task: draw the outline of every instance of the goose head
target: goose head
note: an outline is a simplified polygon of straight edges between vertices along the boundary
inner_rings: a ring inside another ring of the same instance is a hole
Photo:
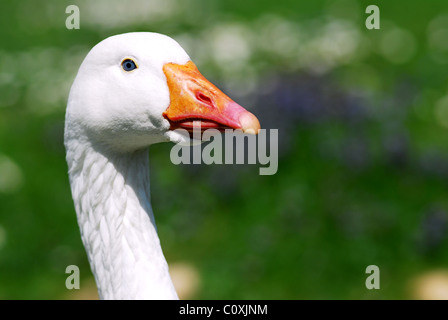
[[[66,116],[67,133],[85,137],[112,150],[120,152],[131,152],[162,141],[171,141],[177,143],[190,141],[192,129],[200,124],[202,130],[210,128],[222,130],[229,128],[241,130],[248,133],[257,133],[260,127],[258,120],[255,116],[236,103],[206,79],[198,70],[188,55],[176,41],[167,36],[155,33],[139,32],[113,36],[102,41],[91,50],[81,65],[70,92]]]

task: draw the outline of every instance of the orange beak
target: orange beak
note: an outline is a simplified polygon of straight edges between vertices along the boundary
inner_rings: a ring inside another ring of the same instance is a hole
[[[180,128],[185,129],[191,132],[200,125],[201,130],[212,129],[217,129],[221,131],[228,129],[239,129],[246,133],[258,134],[260,127],[258,119],[251,113],[236,103],[206,79],[199,71],[193,62],[190,61],[184,65],[180,65],[171,63],[164,64],[163,70],[166,76],[170,94],[170,105],[162,115],[171,123],[171,131]]]

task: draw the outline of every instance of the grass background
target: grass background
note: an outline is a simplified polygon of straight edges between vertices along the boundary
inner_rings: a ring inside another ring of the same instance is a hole
[[[91,47],[108,36],[131,31],[152,31],[167,34],[180,42],[205,76],[258,116],[263,128],[279,130],[279,171],[273,176],[258,176],[258,165],[173,165],[169,160],[170,144],[161,144],[150,147],[152,200],[164,253],[171,266],[179,262],[195,271],[200,283],[189,297],[196,299],[402,299],[425,298],[416,282],[437,270],[441,275],[436,282],[446,293],[448,208],[448,86],[445,69],[448,65],[448,3],[432,0],[431,5],[412,0],[407,2],[338,0],[324,1],[198,1],[38,1],[2,1],[0,18],[0,299],[70,299],[80,297],[65,288],[65,266],[75,264],[81,269],[81,290],[95,291],[86,256],[80,238],[69,187],[63,142],[64,112],[69,89],[80,63]],[[372,264],[379,266],[381,273],[381,290],[367,290],[365,268]],[[367,30],[365,7],[377,4],[381,13],[381,30]],[[67,30],[65,7],[75,3],[80,9],[80,30]]]

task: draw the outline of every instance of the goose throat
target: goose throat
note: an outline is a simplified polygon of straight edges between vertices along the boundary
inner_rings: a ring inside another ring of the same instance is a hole
[[[67,160],[72,191],[82,238],[95,279],[98,285],[100,299],[109,299],[178,299],[169,274],[168,267],[161,248],[150,202],[149,183],[149,154],[147,149],[141,150],[126,154],[116,154],[106,151],[99,151],[87,144],[67,143]],[[73,144],[79,147],[70,148]]]

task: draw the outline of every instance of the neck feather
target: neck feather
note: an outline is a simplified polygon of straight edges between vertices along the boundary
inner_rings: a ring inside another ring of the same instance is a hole
[[[162,252],[150,203],[149,192],[149,158],[147,149],[125,154],[120,154],[95,148],[88,141],[70,140],[66,142],[71,188],[82,238],[98,287],[100,299],[178,299],[169,275],[167,264]]]

